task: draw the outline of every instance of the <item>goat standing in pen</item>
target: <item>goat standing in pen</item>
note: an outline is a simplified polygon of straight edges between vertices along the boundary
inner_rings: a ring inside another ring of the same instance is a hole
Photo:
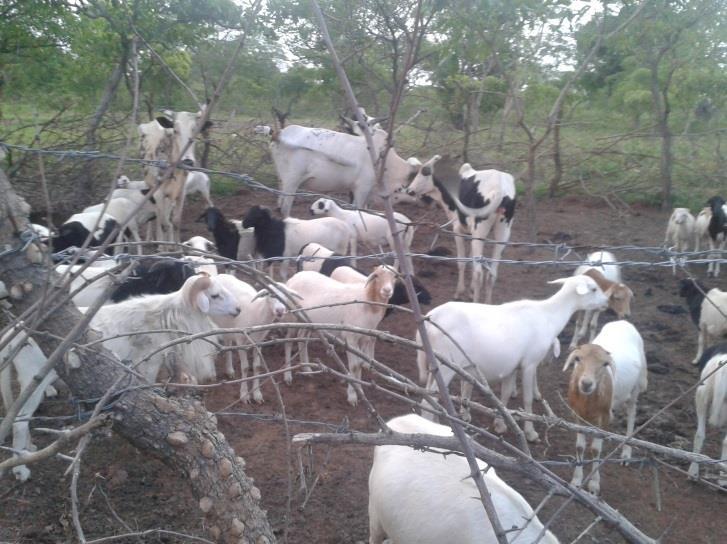
[[[627,436],[633,434],[638,396],[647,389],[647,368],[643,340],[635,327],[624,320],[606,324],[592,343],[582,345],[572,352],[564,364],[563,371],[573,366],[568,392],[568,402],[577,415],[589,423],[600,428],[606,428],[611,421],[614,411],[622,407],[627,407]],[[594,436],[591,446],[595,469],[588,482],[588,490],[596,496],[600,491],[600,477],[598,466],[603,439]],[[586,436],[578,432],[576,446],[576,464],[571,484],[580,487],[583,481],[583,463],[586,446]],[[621,459],[631,459],[631,446],[624,444]]]

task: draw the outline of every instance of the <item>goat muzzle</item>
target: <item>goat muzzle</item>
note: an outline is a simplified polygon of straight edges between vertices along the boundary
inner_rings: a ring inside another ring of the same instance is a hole
[[[585,395],[589,395],[593,393],[595,389],[595,385],[593,381],[585,379],[581,379],[579,382],[579,389],[581,393]]]

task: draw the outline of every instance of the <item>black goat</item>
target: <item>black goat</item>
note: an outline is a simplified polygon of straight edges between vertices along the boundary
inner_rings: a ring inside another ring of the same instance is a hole
[[[205,221],[208,229],[213,235],[219,254],[224,257],[235,260],[237,259],[238,248],[240,240],[240,233],[235,223],[225,218],[221,211],[215,207],[208,207],[197,221]]]
[[[265,258],[278,257],[283,256],[285,248],[286,235],[285,230],[285,223],[283,220],[273,217],[269,209],[261,206],[255,205],[248,211],[243,220],[242,224],[243,228],[254,228],[255,246],[256,252]]]
[[[723,354],[727,354],[727,342],[723,342],[713,345],[706,349],[698,360],[696,364],[701,372],[704,368],[707,362],[714,356]]]
[[[168,260],[161,260],[151,257],[145,258],[141,257],[136,263],[133,271],[122,284],[117,287],[110,297],[113,302],[120,302],[134,296],[149,294],[168,294],[179,290],[187,279],[195,274],[194,268],[190,263]]]
[[[679,296],[685,298],[691,319],[697,328],[699,327],[702,305],[705,295],[710,290],[696,280],[688,279],[682,279],[679,283]]]

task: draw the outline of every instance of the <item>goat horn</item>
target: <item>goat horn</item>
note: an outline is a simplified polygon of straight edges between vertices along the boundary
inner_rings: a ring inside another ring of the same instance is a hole
[[[572,364],[574,359],[579,355],[579,351],[580,350],[576,349],[575,350],[571,352],[566,360],[562,370],[563,371],[565,372],[571,365]]]
[[[207,289],[211,286],[211,279],[209,275],[205,272],[201,272],[196,275],[197,277],[190,287],[188,297],[191,304],[194,306],[197,295],[201,292]]]

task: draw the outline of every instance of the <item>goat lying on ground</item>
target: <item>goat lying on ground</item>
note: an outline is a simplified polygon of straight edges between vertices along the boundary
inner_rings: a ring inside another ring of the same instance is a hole
[[[647,368],[643,340],[633,325],[623,320],[606,324],[592,343],[582,345],[570,354],[563,368],[564,372],[572,365],[574,366],[569,383],[568,396],[569,404],[578,415],[592,425],[605,429],[611,421],[613,412],[624,406],[627,411],[627,436],[633,434],[638,396],[647,389]],[[596,496],[600,490],[600,478],[598,466],[603,439],[594,437],[591,446],[595,465],[593,474],[588,482],[588,490]],[[582,463],[586,446],[586,436],[578,432],[576,446],[576,462]],[[583,466],[577,463],[571,484],[580,487],[583,480]],[[623,445],[621,459],[631,459],[631,446]]]
[[[433,449],[422,451],[406,446],[385,445],[375,447],[372,467],[369,476],[369,512],[370,544],[382,544],[387,537],[391,543],[441,544],[447,542],[459,544],[496,544],[498,540],[481,502],[467,460],[460,455]],[[495,470],[482,461],[476,460],[490,495],[500,523],[507,532],[507,541],[525,544],[537,541],[546,544],[558,544],[557,538],[545,528],[525,499],[496,474]],[[393,431],[409,434],[426,434],[449,437],[453,436],[452,428],[434,423],[414,414],[410,414],[389,420],[387,424]]]

